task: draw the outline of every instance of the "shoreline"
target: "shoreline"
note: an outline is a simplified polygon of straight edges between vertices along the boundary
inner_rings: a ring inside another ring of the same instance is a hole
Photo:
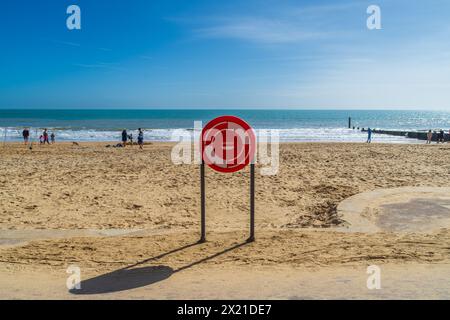
[[[353,129],[341,127],[324,128],[301,128],[279,129],[255,129],[255,132],[258,137],[271,139],[271,137],[283,143],[324,142],[324,143],[335,142],[343,143],[360,142],[365,142],[367,139],[367,133],[363,129]],[[55,133],[57,142],[112,142],[116,141],[120,142],[121,131],[98,131],[94,130],[68,131],[48,130]],[[386,143],[405,144],[420,143],[424,135],[421,132],[412,130],[406,131],[400,129],[396,130],[386,130],[374,129],[372,138],[374,143]],[[170,142],[177,141],[190,137],[191,141],[196,136],[200,136],[200,131],[196,132],[190,129],[154,129],[152,130],[144,130],[144,141],[151,142]],[[0,127],[0,136],[1,142],[22,142],[21,130],[14,130],[14,134],[9,133],[6,137]],[[31,139],[38,143],[40,131],[32,132]],[[128,133],[133,134],[136,138],[136,130],[129,130]],[[445,139],[448,140],[448,134],[445,130]]]
[[[401,142],[395,141],[391,142],[381,141],[373,141],[369,144],[365,141],[355,142],[357,141],[280,141],[279,145],[298,145],[311,144],[354,145],[387,145],[385,146],[394,145],[410,145],[415,146],[426,145],[426,141],[411,139],[413,141]],[[55,144],[46,145],[42,144],[42,145],[37,142],[33,142],[33,146],[43,147],[64,146],[73,145],[74,142],[80,145],[91,146],[108,145],[114,145],[122,143],[119,140],[115,141],[106,140],[104,141],[56,141]],[[176,145],[180,141],[144,141],[144,146],[159,145],[165,145],[172,146]],[[23,142],[17,141],[8,141],[4,142],[0,142],[0,150],[3,145],[12,146],[22,146],[26,148]],[[443,146],[450,145],[449,140],[439,144],[434,140],[429,146],[438,145]],[[133,142],[133,147],[138,146],[136,142]]]

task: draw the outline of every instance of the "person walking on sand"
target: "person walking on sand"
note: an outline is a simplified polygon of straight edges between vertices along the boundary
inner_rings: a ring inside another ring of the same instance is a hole
[[[29,129],[25,128],[22,133],[23,138],[24,140],[24,144],[27,145],[28,143],[29,138],[30,134]]]
[[[54,144],[55,142],[55,135],[53,131],[50,136],[51,144]]]
[[[125,128],[122,132],[122,143],[123,147],[126,147],[126,145],[128,137],[126,129]]]
[[[46,144],[50,144],[49,140],[49,136],[47,130],[48,129],[44,129],[42,136],[43,138],[43,144],[48,143]]]
[[[367,143],[371,143],[372,139],[372,132],[371,128],[368,128],[367,133],[368,131],[368,136]]]
[[[429,130],[427,134],[427,144],[431,144],[433,136],[432,130]]]
[[[144,139],[144,135],[142,129],[140,128],[137,130],[139,131],[138,134],[138,144],[140,149],[143,150]]]
[[[439,133],[438,144],[439,142],[444,143],[444,130],[441,129]]]

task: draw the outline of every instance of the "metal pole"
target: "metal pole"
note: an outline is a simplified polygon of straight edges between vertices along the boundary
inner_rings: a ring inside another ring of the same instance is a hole
[[[203,160],[200,166],[201,186],[201,237],[199,241],[201,243],[205,242],[206,240],[206,221],[205,223],[206,218],[206,214],[205,193],[205,165]]]
[[[255,241],[255,166],[252,162],[252,164],[250,164],[250,236],[247,241],[251,242]]]

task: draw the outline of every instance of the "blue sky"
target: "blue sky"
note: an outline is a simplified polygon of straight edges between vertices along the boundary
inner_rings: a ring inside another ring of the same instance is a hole
[[[363,1],[335,1],[229,0],[225,1],[133,0],[57,0],[13,0],[1,2],[0,11],[0,108],[281,108],[430,109],[450,110],[450,2],[446,0],[412,1],[403,0]],[[66,8],[73,3],[81,7],[82,29],[69,31],[66,27]],[[367,7],[372,4],[380,5],[382,17],[382,30],[367,30]]]

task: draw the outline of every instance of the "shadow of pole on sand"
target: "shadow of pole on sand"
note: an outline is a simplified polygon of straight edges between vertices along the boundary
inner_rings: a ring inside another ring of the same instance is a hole
[[[81,288],[68,290],[71,294],[80,295],[102,294],[128,290],[146,286],[165,280],[175,273],[180,272],[234,250],[247,244],[249,242],[243,242],[219,252],[174,270],[170,267],[164,265],[152,266],[137,268],[136,267],[145,263],[160,259],[166,256],[186,249],[197,245],[198,243],[189,244],[162,254],[136,263],[121,269],[89,279],[80,282]]]
[[[121,269],[80,282],[81,288],[79,289],[71,289],[69,292],[76,295],[81,295],[102,294],[128,290],[145,286],[167,279],[173,274],[173,269],[167,266],[162,265],[158,266],[154,266],[131,269]]]

